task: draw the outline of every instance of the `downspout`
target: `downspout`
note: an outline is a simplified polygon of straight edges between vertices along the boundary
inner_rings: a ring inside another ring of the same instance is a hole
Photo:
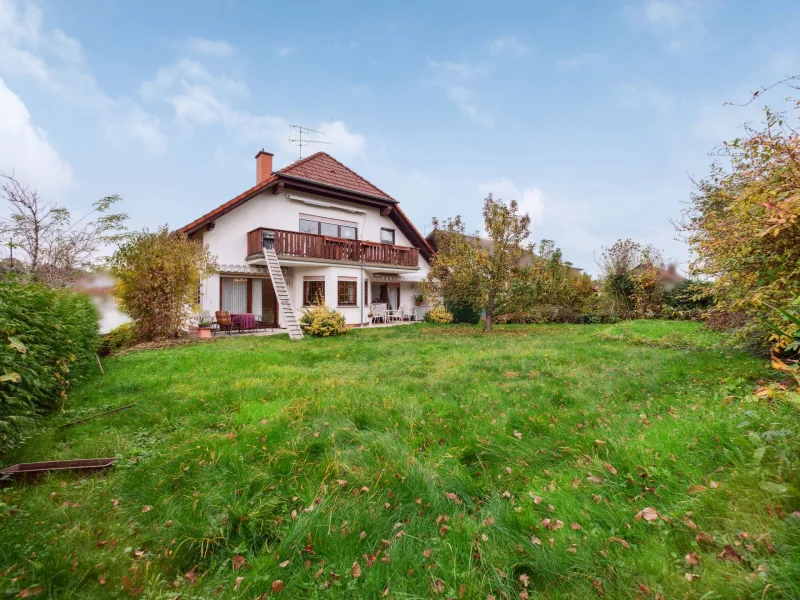
[[[362,261],[360,264],[360,286],[361,296],[359,304],[361,308],[360,313],[360,323],[359,327],[363,327],[364,301],[366,297],[364,286],[364,265]]]

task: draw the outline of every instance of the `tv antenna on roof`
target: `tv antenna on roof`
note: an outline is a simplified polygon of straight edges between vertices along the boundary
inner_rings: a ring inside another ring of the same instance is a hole
[[[332,143],[319,140],[304,139],[304,134],[313,133],[321,135],[326,135],[325,133],[298,125],[291,124],[290,127],[297,131],[297,138],[289,138],[289,142],[299,147],[299,158],[302,159],[302,151],[303,147],[313,144],[330,144]]]

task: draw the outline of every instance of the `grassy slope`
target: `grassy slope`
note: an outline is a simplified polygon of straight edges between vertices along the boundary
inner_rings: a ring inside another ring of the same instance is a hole
[[[255,597],[281,579],[285,597],[374,598],[389,584],[388,596],[397,598],[462,597],[520,597],[520,575],[530,576],[530,597],[592,597],[601,588],[608,598],[641,598],[640,584],[671,597],[700,597],[711,589],[720,597],[799,597],[800,519],[776,519],[765,507],[780,505],[786,513],[799,509],[797,496],[775,497],[775,487],[759,485],[771,472],[757,466],[747,432],[790,427],[797,413],[742,398],[767,371],[762,362],[744,355],[656,347],[678,336],[682,347],[710,347],[715,338],[692,323],[638,323],[621,326],[509,326],[488,337],[465,327],[410,327],[356,332],[342,339],[233,338],[180,349],[137,353],[106,361],[106,371],[71,394],[66,415],[54,416],[49,424],[68,422],[97,410],[138,402],[133,410],[67,429],[47,429],[2,463],[101,456],[121,456],[119,466],[105,476],[83,479],[52,475],[36,485],[16,485],[0,492],[0,591],[12,595],[25,587],[42,586],[49,595],[68,598],[115,597]],[[672,520],[650,523],[633,517],[648,505]],[[736,544],[742,563],[717,559],[725,544]],[[701,530],[715,535],[715,547],[699,546],[694,537]],[[694,550],[702,557],[700,566],[687,565],[683,557]],[[564,521],[559,530],[545,529],[541,519]],[[238,554],[248,564],[234,573],[232,561]],[[688,494],[693,485],[706,485],[705,492]],[[758,537],[767,534],[777,553]],[[702,575],[688,583],[686,572]],[[362,575],[352,577],[356,561]]]

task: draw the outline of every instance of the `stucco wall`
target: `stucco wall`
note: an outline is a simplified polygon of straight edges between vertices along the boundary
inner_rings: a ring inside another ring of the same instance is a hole
[[[359,240],[379,242],[381,227],[395,230],[395,244],[403,246],[413,246],[389,217],[380,215],[379,209],[341,201],[332,201],[323,197],[305,193],[285,192],[274,195],[270,189],[215,220],[215,228],[210,231],[202,230],[192,237],[201,237],[204,244],[208,245],[211,254],[216,256],[218,264],[245,267],[247,250],[247,232],[259,227],[269,227],[291,231],[299,231],[299,214],[303,214],[357,223]],[[297,313],[301,314],[304,276],[324,276],[326,280],[326,304],[338,310],[344,314],[349,324],[359,324],[362,313],[363,291],[361,286],[360,265],[343,265],[319,266],[289,266],[289,294]],[[212,275],[201,287],[201,309],[211,314],[220,309],[220,275]],[[357,307],[337,307],[338,280],[340,276],[357,278],[358,302]],[[405,281],[400,284],[401,306],[413,306],[413,295],[420,293],[417,284]],[[365,212],[355,213],[335,208],[311,205],[287,198],[286,193],[338,206],[354,208]],[[408,275],[417,278],[425,277],[430,269],[428,263],[420,256],[419,263],[420,269]],[[365,272],[365,279],[378,282],[373,276],[378,269]],[[365,322],[370,309],[365,305],[363,312]],[[245,272],[236,276],[247,277]]]
[[[288,199],[285,192],[275,195],[269,190],[255,197],[217,219],[213,230],[203,232],[203,242],[209,246],[211,253],[217,256],[219,264],[243,264],[247,253],[247,232],[260,227],[269,227],[291,231],[299,231],[299,215],[302,213],[315,216],[355,222],[358,226],[358,239],[376,242],[380,242],[380,228],[395,229],[395,245],[413,246],[389,217],[381,215],[379,209],[341,201],[332,201],[322,197],[304,193],[287,192],[292,195],[364,211],[367,214],[355,213],[338,209],[311,205]]]

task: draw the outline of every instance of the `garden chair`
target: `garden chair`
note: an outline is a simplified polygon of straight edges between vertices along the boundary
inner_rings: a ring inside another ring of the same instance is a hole
[[[216,321],[220,331],[226,331],[230,335],[233,330],[237,328],[239,332],[242,332],[241,322],[237,319],[231,317],[230,311],[216,311],[215,313]]]
[[[400,308],[400,314],[401,312],[400,319],[403,321],[407,319],[409,322],[413,320],[414,316],[414,311],[412,307],[404,306]]]
[[[370,306],[370,310],[373,315],[373,324],[379,320],[385,323],[386,321],[386,306],[381,304],[374,304]]]

